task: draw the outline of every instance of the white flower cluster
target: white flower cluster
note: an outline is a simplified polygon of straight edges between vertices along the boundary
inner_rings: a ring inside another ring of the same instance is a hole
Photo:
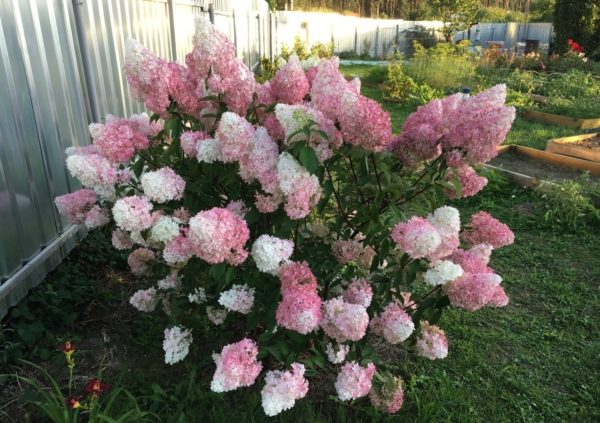
[[[285,371],[275,370],[267,372],[265,379],[265,385],[261,393],[263,410],[267,416],[274,416],[293,407],[296,401],[304,397],[308,391],[308,383],[304,377],[305,367],[301,364],[295,362],[292,366],[292,371]]]
[[[227,315],[227,311],[224,309],[218,309],[211,306],[207,306],[206,310],[208,319],[214,324],[218,326],[222,324],[224,322]]]
[[[132,295],[129,301],[131,305],[140,311],[147,312],[152,312],[156,307],[160,299],[155,288],[150,288],[145,290],[139,290]]]
[[[150,234],[151,240],[157,242],[166,242],[170,241],[174,239],[180,234],[179,225],[177,220],[169,216],[161,216],[158,220],[152,227]]]
[[[175,327],[165,329],[164,334],[163,348],[165,352],[165,363],[170,364],[176,363],[184,359],[189,352],[189,348],[193,340],[192,334],[191,330],[183,328],[179,326],[173,326]]]
[[[277,166],[277,174],[281,191],[287,196],[292,195],[295,190],[295,182],[300,179],[306,178],[310,178],[312,185],[319,187],[320,185],[317,176],[310,174],[307,169],[302,166],[292,155],[284,151],[280,156]]]
[[[177,273],[172,273],[165,277],[165,278],[158,281],[157,285],[159,289],[164,290],[170,290],[168,289],[179,290],[181,287],[181,282],[179,278],[178,277]]]
[[[133,243],[130,237],[126,232],[122,230],[117,228],[112,233],[111,241],[114,248],[118,250],[123,250],[128,249],[133,247]]]
[[[205,139],[198,142],[197,148],[197,153],[196,157],[199,162],[212,163],[216,161],[220,160],[220,153],[219,144],[217,140],[213,139]]]
[[[114,185],[117,177],[116,171],[107,159],[97,154],[83,155],[74,154],[67,157],[66,162],[67,168],[72,176],[80,181],[83,186],[92,189],[101,197],[105,199],[114,199],[115,191]]]
[[[239,312],[243,314],[247,314],[251,311],[254,301],[254,296],[255,288],[250,288],[246,284],[242,285],[233,285],[231,289],[221,293],[219,300],[219,304],[223,305],[227,310]]]
[[[303,128],[308,123],[309,119],[315,119],[301,106],[297,105],[277,104],[275,107],[275,114],[285,132],[287,138],[288,137],[295,132]],[[301,136],[296,136],[292,139],[296,141],[302,139]],[[286,138],[286,144],[289,142]]]
[[[156,171],[147,172],[142,175],[140,179],[141,185],[144,192],[149,199],[158,203],[162,203],[176,199],[180,199],[182,197],[185,184],[184,180],[173,172],[170,168],[162,168]]]
[[[301,65],[304,71],[310,68],[318,66],[321,60],[318,56],[309,56],[308,58],[301,61]]]
[[[424,279],[426,283],[432,286],[444,285],[461,277],[464,273],[461,266],[448,260],[442,260],[437,262],[434,266],[425,272]]]
[[[193,303],[200,304],[204,303],[207,299],[206,293],[204,289],[200,287],[196,287],[192,292],[188,294],[188,299],[190,303]]]
[[[337,346],[338,350],[336,353],[335,349],[331,343],[328,343],[325,350],[328,359],[331,363],[335,364],[339,364],[344,362],[348,353],[350,349],[348,345],[338,344]]]
[[[292,241],[281,239],[267,235],[261,235],[253,244],[251,253],[258,269],[262,272],[268,273],[276,276],[281,266],[288,261],[293,252],[294,245]]]
[[[456,208],[448,206],[444,206],[435,210],[434,213],[427,216],[427,220],[435,227],[442,236],[442,237],[449,236],[460,231],[460,217],[459,212]]]

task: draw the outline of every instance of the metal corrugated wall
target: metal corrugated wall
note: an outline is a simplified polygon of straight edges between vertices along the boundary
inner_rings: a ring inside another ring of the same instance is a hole
[[[0,1],[0,117],[0,247],[0,276],[3,280],[21,269],[24,263],[35,260],[43,250],[58,240],[67,227],[54,208],[53,198],[72,190],[75,186],[64,165],[64,151],[66,147],[87,142],[87,124],[86,101],[82,90],[72,29],[72,10],[70,1],[14,1]],[[18,284],[2,284],[3,294],[0,298],[0,315],[17,302],[28,289],[39,281],[39,277],[55,266],[66,253],[66,248],[59,248],[67,240],[60,240],[55,257],[36,268],[22,274]]]
[[[0,318],[66,256],[85,231],[78,227],[70,226],[58,215],[53,202],[54,198],[78,188],[77,182],[70,177],[66,169],[64,151],[68,146],[88,144],[90,139],[87,128],[93,113],[103,117],[108,114],[125,116],[143,111],[143,106],[129,97],[126,80],[122,71],[125,41],[132,36],[166,60],[173,60],[169,4],[166,0],[0,0],[0,314]],[[191,51],[195,17],[208,14],[208,3],[214,3],[215,24],[233,40],[235,27],[232,7],[255,26],[240,24],[238,53],[250,62],[258,60],[259,38],[263,44],[266,37],[254,33],[258,26],[257,13],[267,13],[265,5],[257,12],[253,10],[261,0],[237,2],[226,0],[172,0],[177,61],[184,63],[185,54]],[[84,42],[79,45],[78,29]]]

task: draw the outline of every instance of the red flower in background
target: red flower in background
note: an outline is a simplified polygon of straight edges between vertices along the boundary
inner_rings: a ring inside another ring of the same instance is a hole
[[[568,39],[567,42],[568,46],[569,44],[570,49],[578,53],[584,53],[585,51],[585,49],[580,45],[572,39]]]
[[[85,392],[94,396],[98,396],[102,393],[108,391],[109,387],[109,385],[103,382],[96,378],[90,380],[85,387]]]
[[[81,408],[81,405],[80,400],[83,398],[80,396],[75,396],[73,397],[67,398],[66,401],[67,404],[70,409],[76,409]]]

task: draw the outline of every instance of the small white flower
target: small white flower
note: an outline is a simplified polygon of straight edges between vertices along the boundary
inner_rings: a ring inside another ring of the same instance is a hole
[[[251,253],[258,269],[262,272],[268,273],[272,275],[277,275],[281,265],[288,261],[293,252],[294,245],[292,241],[281,239],[267,235],[261,235],[253,244]]]
[[[243,314],[247,314],[251,311],[254,301],[254,296],[255,288],[250,288],[246,284],[242,285],[233,285],[231,289],[221,293],[219,300],[219,304],[223,305],[227,310],[239,312]]]
[[[164,334],[163,348],[165,352],[165,363],[170,364],[176,363],[184,359],[189,352],[189,348],[193,340],[192,334],[191,330],[178,326],[173,326],[175,327],[165,329]]]

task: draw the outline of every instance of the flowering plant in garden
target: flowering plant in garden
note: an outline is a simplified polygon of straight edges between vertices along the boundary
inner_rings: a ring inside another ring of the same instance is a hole
[[[63,353],[68,371],[67,387],[61,390],[61,381],[53,377],[42,367],[30,362],[25,361],[35,372],[40,374],[40,378],[15,375],[17,380],[27,385],[32,389],[26,391],[20,399],[37,407],[48,420],[53,422],[70,423],[85,421],[91,423],[108,422],[139,422],[148,420],[156,415],[140,410],[136,400],[131,393],[122,388],[111,388],[109,384],[100,379],[95,377],[88,380],[83,389],[76,392],[74,372],[76,365],[74,356],[77,349],[76,345],[68,340],[58,346],[58,350]],[[116,402],[121,402],[122,408],[114,407]]]
[[[377,103],[360,94],[360,80],[347,81],[339,72],[337,58],[303,62],[292,56],[267,83],[258,84],[249,69],[235,57],[235,47],[208,22],[198,21],[193,50],[186,58],[186,66],[162,60],[133,40],[128,41],[125,68],[132,94],[154,114],[120,118],[108,115],[104,124],[91,124],[92,145],[67,150],[67,167],[85,188],[55,199],[57,207],[71,222],[111,228],[114,248],[129,251],[131,271],[149,284],[131,297],[130,304],[146,314],[161,308],[173,322],[164,332],[165,361],[171,365],[184,359],[208,325],[218,325],[228,340],[214,356],[215,368],[211,390],[225,392],[261,383],[264,413],[274,415],[290,408],[310,391],[310,379],[320,372],[335,370],[338,376],[332,387],[342,402],[368,397],[376,408],[394,413],[402,406],[408,367],[386,362],[380,351],[387,343],[395,347],[415,366],[420,359],[441,359],[449,355],[449,341],[437,322],[448,305],[472,311],[485,307],[503,307],[509,302],[499,277],[488,265],[492,250],[514,242],[511,230],[484,211],[476,214],[462,227],[458,209],[444,205],[447,200],[473,196],[488,183],[474,167],[493,158],[510,128],[516,111],[504,105],[506,89],[502,84],[472,97],[458,94],[426,104],[408,117],[398,137],[392,134],[390,116]]]

